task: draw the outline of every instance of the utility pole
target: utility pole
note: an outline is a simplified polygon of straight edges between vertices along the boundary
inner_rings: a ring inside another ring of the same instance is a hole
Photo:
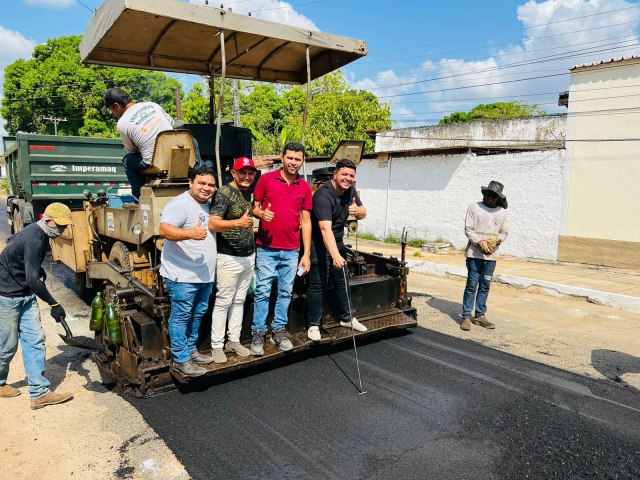
[[[233,89],[233,106],[234,124],[236,127],[240,126],[239,103],[238,86],[238,79],[233,79],[232,83]]]
[[[175,96],[176,114],[176,120],[181,120],[181,104],[180,93],[180,89],[179,87],[175,87],[173,88]]]
[[[49,121],[50,121],[54,123],[54,130],[56,137],[58,134],[57,132],[58,128],[58,123],[63,122],[67,122],[67,118],[44,117],[43,115],[42,120]]]

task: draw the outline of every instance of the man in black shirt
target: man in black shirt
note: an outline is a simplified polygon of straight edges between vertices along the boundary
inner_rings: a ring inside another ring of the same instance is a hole
[[[42,220],[30,225],[9,239],[6,246],[0,255],[0,398],[7,398],[19,395],[19,390],[7,384],[10,363],[16,353],[19,339],[22,347],[22,354],[31,402],[31,409],[37,409],[64,402],[72,398],[72,393],[54,392],[49,389],[50,383],[44,376],[46,355],[45,348],[45,336],[36,297],[45,301],[51,306],[51,316],[59,323],[65,316],[65,311],[49,292],[44,282],[45,274],[41,264],[49,247],[49,239],[57,238],[72,221],[70,209],[66,205],[55,202],[46,207]]]
[[[352,161],[343,159],[336,164],[332,179],[324,184],[313,194],[312,235],[310,282],[308,293],[308,329],[307,334],[310,339],[316,341],[320,340],[320,329],[323,312],[324,294],[328,293],[334,296],[336,302],[329,302],[330,306],[335,304],[334,318],[339,320],[341,326],[365,332],[367,328],[350,315],[346,290],[345,278],[347,269],[346,250],[343,240],[345,225],[350,214],[358,220],[366,218],[366,210],[359,198],[355,188],[356,165]]]

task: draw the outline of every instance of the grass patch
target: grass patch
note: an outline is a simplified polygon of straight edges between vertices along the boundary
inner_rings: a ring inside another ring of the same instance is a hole
[[[10,187],[8,179],[6,177],[1,179],[0,180],[0,192],[1,192],[8,195],[10,192]]]
[[[412,240],[408,240],[408,245],[412,247],[419,248],[421,248],[424,243],[427,243],[422,239],[410,239]]]
[[[360,239],[369,240],[377,240],[377,239],[374,234],[368,233],[357,233],[355,236]]]
[[[421,257],[422,255],[420,251],[417,251],[413,253],[413,256],[416,257]]]
[[[392,235],[389,235],[384,238],[384,243],[396,244],[400,244],[401,242],[399,237],[396,237]]]
[[[438,237],[432,242],[435,243],[439,243],[450,244],[450,242],[442,237]]]

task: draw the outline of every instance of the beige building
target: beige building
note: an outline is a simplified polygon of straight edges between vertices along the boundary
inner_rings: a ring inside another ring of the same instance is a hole
[[[563,185],[563,207],[558,245],[558,260],[640,269],[640,127],[640,58],[634,57],[574,67],[571,71],[566,139],[567,163]]]

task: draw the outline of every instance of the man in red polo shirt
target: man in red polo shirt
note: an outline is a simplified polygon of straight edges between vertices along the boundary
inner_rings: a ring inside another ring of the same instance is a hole
[[[310,186],[298,173],[304,161],[304,145],[292,142],[285,145],[281,158],[283,165],[281,169],[262,175],[257,184],[254,193],[254,216],[261,219],[257,238],[256,271],[256,286],[254,300],[251,353],[256,356],[263,356],[266,331],[266,320],[269,309],[269,302],[273,281],[278,278],[278,294],[271,328],[272,332],[271,341],[284,351],[292,350],[293,346],[285,329],[288,322],[288,309],[291,301],[293,285],[297,268],[306,275],[310,268],[311,219],[312,199]],[[299,261],[300,239],[300,229],[302,233],[303,254]]]

